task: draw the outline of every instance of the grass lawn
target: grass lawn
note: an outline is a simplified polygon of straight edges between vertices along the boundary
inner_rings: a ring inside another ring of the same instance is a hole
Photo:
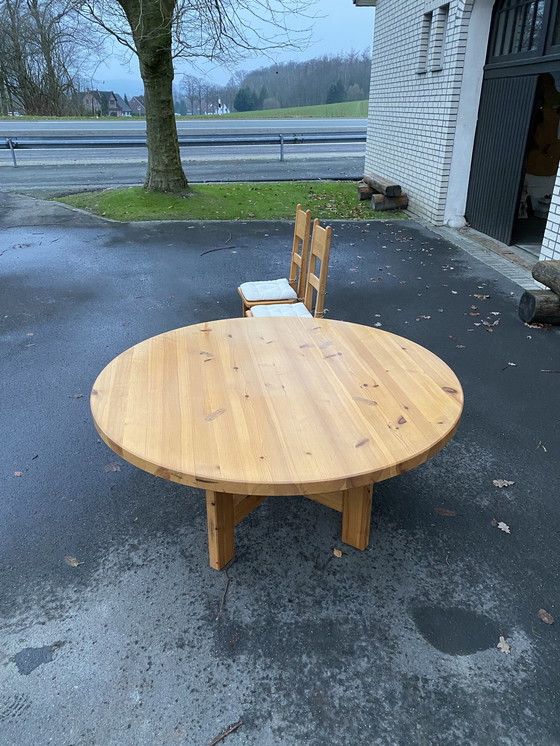
[[[328,104],[279,109],[242,112],[243,113],[236,112],[220,116],[220,118],[243,118],[247,119],[315,117],[323,118],[330,117],[355,117],[366,118],[368,114],[368,100],[347,102],[333,104]]]
[[[221,119],[225,118],[244,119],[316,117],[357,117],[366,118],[368,111],[368,100],[345,102],[336,104],[308,106],[280,109],[239,112],[235,112],[224,115],[202,115],[181,117],[181,119]],[[0,121],[9,121],[15,124],[19,121],[64,120],[73,120],[112,121],[116,127],[135,121],[142,120],[145,117],[111,117],[107,116],[101,117],[84,116],[68,117],[51,117],[25,116],[15,117],[0,116]]]
[[[310,209],[314,217],[325,221],[337,219],[351,220],[402,219],[407,216],[401,211],[376,212],[371,209],[369,201],[359,201],[356,182],[313,182],[228,183],[195,185],[188,191],[181,194],[165,194],[145,191],[142,187],[71,195],[57,198],[61,202],[86,210],[95,214],[121,221],[166,220],[273,220],[282,219],[293,220],[297,203],[301,203],[304,209]]]

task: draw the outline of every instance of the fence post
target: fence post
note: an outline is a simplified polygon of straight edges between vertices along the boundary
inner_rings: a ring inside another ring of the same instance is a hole
[[[13,162],[13,166],[16,167],[18,166],[16,159],[15,151],[12,140],[11,138],[7,138],[7,141],[11,151]]]
[[[279,135],[280,139],[280,161],[283,162],[284,160],[284,136],[281,134]]]

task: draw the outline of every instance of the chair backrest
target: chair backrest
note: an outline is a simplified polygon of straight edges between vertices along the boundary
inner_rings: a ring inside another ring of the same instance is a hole
[[[322,318],[324,314],[324,303],[326,288],[330,250],[332,227],[321,228],[319,219],[314,219],[310,251],[309,267],[304,298],[304,303],[307,309],[317,318]],[[320,261],[320,267],[317,274],[317,265]],[[313,308],[313,299],[316,294],[314,309]]]
[[[311,221],[311,210],[304,211],[299,203],[296,210],[292,251],[289,275],[289,284],[296,291],[298,298],[303,298],[304,294],[307,274]]]

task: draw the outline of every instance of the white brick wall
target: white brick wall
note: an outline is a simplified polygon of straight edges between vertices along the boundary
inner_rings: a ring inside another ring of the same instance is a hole
[[[444,224],[446,216],[460,215],[464,204],[477,111],[481,76],[485,57],[492,0],[476,0],[476,22],[469,41],[469,63],[463,80],[468,31],[475,0],[451,0],[444,11],[445,0],[378,0],[375,19],[365,170],[399,183],[409,196],[409,212],[437,225]],[[560,173],[559,169],[540,258],[560,259]],[[456,161],[452,162],[461,93],[464,101],[459,122],[462,141],[455,149]],[[431,29],[428,49],[425,53],[428,24]],[[426,22],[431,12],[431,25]],[[449,191],[451,171],[453,180]]]
[[[540,259],[549,259],[560,260],[560,171],[557,176],[548,217],[547,225],[543,241]]]
[[[466,29],[472,1],[450,0],[445,40],[442,39],[445,12],[442,3],[419,0],[378,0],[376,15],[372,62],[372,71],[365,171],[375,173],[399,183],[409,195],[409,211],[436,224],[443,223],[460,92],[466,41]],[[423,29],[426,25],[425,16],[428,9],[432,12],[431,37],[424,72],[419,73],[422,53]]]

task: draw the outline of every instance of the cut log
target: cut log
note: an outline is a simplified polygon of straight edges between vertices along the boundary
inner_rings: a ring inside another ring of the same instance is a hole
[[[519,315],[522,320],[527,323],[537,322],[555,324],[560,324],[560,297],[553,292],[548,290],[533,290],[524,292],[520,300],[519,307]]]
[[[369,185],[362,180],[358,185],[358,189],[359,199],[362,200],[371,199],[372,195],[373,195],[374,191]]]
[[[548,287],[558,295],[560,295],[560,260],[544,260],[536,263],[532,270],[532,275],[534,279]]]
[[[365,174],[362,180],[374,190],[388,197],[397,197],[401,196],[402,192],[401,186],[395,183],[374,174]]]
[[[406,194],[402,194],[401,196],[393,198],[386,197],[382,194],[374,194],[371,199],[371,205],[372,209],[378,211],[383,210],[406,209],[408,205],[408,198]]]

